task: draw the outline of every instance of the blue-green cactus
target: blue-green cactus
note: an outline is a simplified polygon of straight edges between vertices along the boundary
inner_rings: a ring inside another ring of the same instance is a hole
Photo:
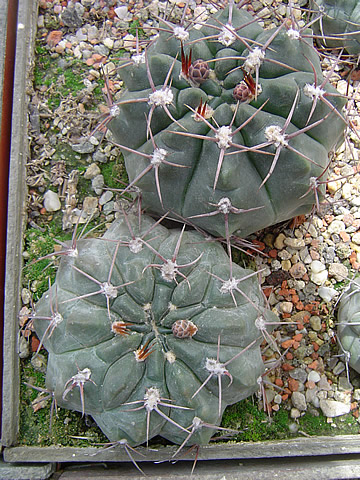
[[[356,0],[317,0],[311,2],[311,8],[315,11],[312,15],[313,19],[318,18],[318,20],[313,26],[318,44],[327,49],[344,49],[351,55],[360,56],[360,3]]]
[[[326,171],[329,151],[341,140],[346,123],[340,114],[344,101],[322,75],[319,58],[309,39],[284,23],[277,29],[264,31],[248,12],[234,7],[218,13],[199,29],[183,29],[167,24],[144,53],[124,63],[120,73],[126,87],[114,111],[109,127],[117,144],[122,146],[131,186],[135,184],[140,188],[144,207],[158,214],[170,210],[215,235],[223,237],[235,233],[242,237],[265,227],[310,211],[318,197],[324,193],[324,186],[315,182]],[[224,201],[229,206],[224,211]]]
[[[337,317],[339,322],[337,329],[341,353],[343,354],[345,363],[349,365],[358,372],[360,373],[360,284],[358,276],[351,284],[348,290],[345,291],[341,299]]]
[[[265,329],[277,320],[276,315],[266,309],[256,274],[229,262],[227,254],[219,244],[205,241],[199,233],[175,229],[168,230],[149,217],[129,214],[116,221],[102,238],[78,240],[74,254],[62,256],[55,283],[37,304],[32,320],[37,334],[49,352],[46,385],[61,406],[90,414],[111,441],[125,440],[130,445],[138,445],[159,434],[176,443],[207,443],[219,424],[225,407],[254,393],[258,388],[257,380],[264,371],[259,346]]]

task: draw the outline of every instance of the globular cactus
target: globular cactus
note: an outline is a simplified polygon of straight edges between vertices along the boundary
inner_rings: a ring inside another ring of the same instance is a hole
[[[337,332],[341,353],[347,366],[348,364],[360,374],[360,280],[358,276],[351,284],[348,290],[346,290],[341,299],[337,316],[338,322]]]
[[[119,71],[126,88],[116,105],[117,110],[108,124],[114,140],[122,149],[131,186],[136,185],[141,191],[144,207],[157,214],[172,211],[214,235],[227,238],[233,233],[243,238],[258,230],[301,214],[308,213],[324,192],[329,151],[341,140],[346,123],[340,112],[346,100],[340,97],[329,82],[330,75],[322,76],[319,58],[307,30],[299,30],[285,21],[276,29],[265,31],[245,9],[236,9],[232,4],[218,13],[199,29],[172,25],[166,21],[158,36],[142,54],[137,54],[123,64]]]
[[[319,20],[312,25],[319,45],[327,49],[344,49],[351,55],[360,56],[360,5],[358,0],[317,0],[311,2],[311,7],[314,12],[311,17]]]
[[[55,282],[36,305],[32,321],[36,332],[49,353],[46,380],[46,385],[60,406],[90,414],[110,440],[135,446],[160,435],[178,444],[206,444],[219,424],[225,407],[250,395],[258,389],[258,380],[263,372],[260,344],[267,330],[278,318],[266,308],[256,273],[231,263],[220,243],[206,242],[198,232],[175,229],[169,230],[149,217],[130,213],[119,218],[100,239],[79,239],[73,254],[62,256]]]

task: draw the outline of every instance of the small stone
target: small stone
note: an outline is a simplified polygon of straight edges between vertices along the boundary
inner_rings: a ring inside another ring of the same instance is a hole
[[[274,402],[279,405],[282,403],[282,396],[280,394],[276,394],[274,398]]]
[[[87,140],[82,143],[78,144],[75,144],[71,145],[71,148],[76,152],[82,154],[87,154],[91,153],[95,150],[95,146],[89,141],[88,142]]]
[[[45,192],[43,199],[43,205],[47,212],[53,212],[57,211],[61,209],[61,203],[59,197],[57,193],[50,190],[49,190]]]
[[[317,395],[318,391],[318,389],[315,385],[315,388],[306,390],[305,397],[307,402],[312,404],[315,408],[318,408],[319,406],[320,401]]]
[[[311,281],[317,285],[322,285],[327,280],[328,274],[328,273],[324,264],[317,260],[315,260],[310,264],[310,268],[312,272],[310,277]]]
[[[27,358],[30,354],[30,347],[29,343],[25,337],[23,336],[21,336],[18,343],[18,354],[20,358]]]
[[[322,326],[321,323],[321,318],[318,316],[311,316],[309,322],[311,326],[312,329],[316,331],[316,332],[321,331]]]
[[[38,371],[42,373],[46,373],[47,362],[45,356],[39,353],[35,356],[33,356],[30,363],[36,371]]]
[[[333,220],[328,227],[327,231],[328,231],[329,234],[334,234],[334,233],[338,234],[342,231],[345,230],[346,227],[344,222],[340,220]]]
[[[355,401],[359,401],[360,399],[360,389],[355,389],[353,393],[353,400]]]
[[[320,381],[320,377],[321,378],[319,373],[313,370],[309,372],[308,377],[308,381],[315,382],[313,383],[318,383]]]
[[[274,247],[279,250],[282,250],[284,247],[285,246],[284,241],[286,237],[283,233],[280,233],[276,238],[274,243]]]
[[[98,149],[99,150],[96,150],[92,156],[94,162],[101,163],[107,163],[108,159],[108,158],[105,153],[104,153]]]
[[[85,197],[83,203],[83,212],[84,212],[86,216],[94,215],[98,208],[98,201],[97,197]]]
[[[321,399],[320,402],[320,408],[325,416],[331,418],[339,416],[344,415],[350,412],[350,403],[345,403],[337,401],[330,399]]]
[[[87,33],[88,41],[91,42],[91,40],[95,40],[99,38],[99,31],[96,25],[92,25],[88,28]]]
[[[105,75],[107,76],[111,76],[115,75],[116,71],[116,68],[114,63],[113,62],[109,62],[104,65],[103,66],[103,70]]]
[[[300,417],[301,415],[301,413],[299,409],[295,408],[291,408],[290,415],[291,418],[295,420],[296,419]]]
[[[348,392],[353,390],[354,387],[352,385],[348,380],[347,377],[340,376],[338,379],[338,389],[341,390]]]
[[[26,288],[22,288],[21,293],[21,297],[23,304],[28,305],[30,303],[32,296],[30,290]]]
[[[360,245],[360,232],[357,232],[352,235],[352,242],[358,245]]]
[[[94,178],[101,173],[101,171],[99,167],[98,167],[96,163],[92,163],[86,170],[84,174],[84,178],[88,180],[90,180]]]
[[[113,197],[114,195],[112,191],[108,190],[107,189],[101,196],[99,200],[99,205],[103,205],[102,206],[109,202]]]
[[[332,370],[334,375],[340,375],[345,369],[345,364],[340,361],[339,361]]]
[[[292,393],[291,398],[293,406],[301,412],[302,411],[306,411],[307,409],[307,405],[305,396],[303,393],[296,391]]]
[[[334,277],[336,281],[341,281],[347,278],[348,276],[348,270],[346,266],[340,263],[331,263],[329,266],[329,276]]]
[[[334,288],[322,286],[318,289],[318,294],[324,301],[329,302],[338,294],[337,290],[334,289]]]
[[[293,422],[289,424],[288,429],[289,427],[289,431],[291,434],[295,434],[297,433],[299,429],[299,425],[297,423]],[[300,413],[299,411],[299,415],[300,417]]]
[[[127,6],[121,6],[116,8],[115,7],[114,11],[117,16],[120,20],[126,21],[130,21],[131,19],[131,14],[129,14]]]
[[[103,191],[104,183],[104,178],[102,174],[99,174],[92,179],[92,187],[95,192],[97,195],[101,195]]]
[[[113,49],[114,45],[114,40],[111,38],[107,37],[103,40],[103,44],[110,50]]]
[[[300,238],[285,238],[284,240],[284,244],[289,247],[295,249],[299,249],[299,250],[305,246],[305,244],[304,239]]]
[[[289,272],[292,277],[298,279],[303,277],[307,272],[305,265],[301,262],[299,262],[295,264],[290,268]]]
[[[292,312],[293,308],[293,303],[291,302],[285,301],[280,303],[280,310],[282,313],[286,313],[288,314]]]
[[[289,271],[292,265],[290,260],[285,260],[281,261],[281,266],[282,270],[287,271]]]
[[[290,372],[289,371],[289,376],[296,380],[300,381],[301,383],[305,383],[305,382],[307,378],[307,374],[305,370],[301,368],[295,368],[295,369]]]
[[[320,381],[318,382],[318,386],[320,390],[327,391],[328,391],[332,388],[331,387],[326,376],[327,375],[321,375]]]
[[[310,268],[313,273],[319,273],[325,270],[326,269],[325,265],[322,262],[315,260],[311,263]]]

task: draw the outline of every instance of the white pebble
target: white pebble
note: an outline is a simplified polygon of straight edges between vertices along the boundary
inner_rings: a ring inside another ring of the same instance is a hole
[[[318,294],[324,301],[329,302],[336,296],[338,292],[333,288],[329,287],[321,286],[318,291]]]
[[[48,190],[44,195],[43,205],[45,209],[49,212],[54,212],[60,210],[61,206],[61,205],[58,194],[57,193],[50,190]]]

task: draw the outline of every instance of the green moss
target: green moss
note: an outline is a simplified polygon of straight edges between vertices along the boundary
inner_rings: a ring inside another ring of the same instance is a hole
[[[128,30],[129,34],[136,36],[136,33],[138,33],[139,38],[142,38],[146,36],[144,31],[141,27],[140,21],[137,18],[130,23]]]
[[[121,154],[121,157],[115,160],[102,165],[101,168],[101,172],[104,178],[105,185],[109,188],[119,189],[123,188],[123,184],[119,182],[128,183],[128,179],[125,168],[123,159]]]
[[[222,421],[222,427],[235,429],[241,432],[232,439],[239,441],[261,441],[286,438],[289,434],[289,413],[285,409],[281,409],[273,414],[271,418],[264,412],[259,410],[257,405],[253,403],[251,399],[246,399],[227,408],[224,413]]]
[[[59,445],[77,447],[84,447],[98,443],[107,442],[106,438],[97,426],[89,425],[86,418],[82,417],[81,413],[58,408],[57,415],[54,415],[52,421],[52,428],[50,433],[50,416],[51,400],[49,399],[44,407],[35,412],[34,411],[31,403],[39,396],[40,392],[24,384],[26,382],[34,386],[45,388],[44,375],[33,369],[29,359],[22,361],[22,368],[20,392],[21,397],[20,410],[20,416],[19,443],[23,445],[32,446],[32,445],[41,446]],[[87,437],[85,438],[71,438],[73,437]]]

